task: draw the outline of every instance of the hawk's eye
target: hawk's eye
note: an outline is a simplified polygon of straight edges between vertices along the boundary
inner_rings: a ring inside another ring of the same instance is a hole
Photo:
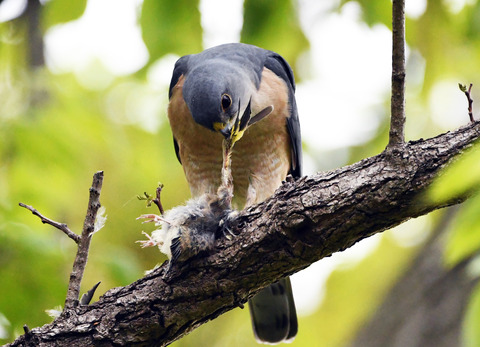
[[[221,98],[221,102],[222,108],[224,111],[228,109],[232,104],[232,100],[229,94],[223,94]]]

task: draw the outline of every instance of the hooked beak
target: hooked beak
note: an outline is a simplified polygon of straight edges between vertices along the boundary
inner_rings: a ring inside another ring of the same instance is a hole
[[[221,129],[220,128],[220,133],[226,138],[224,139],[230,140],[233,144],[241,138],[249,123],[251,115],[251,100],[249,102],[241,118],[239,113],[229,122]],[[240,107],[240,101],[239,104]]]
[[[239,140],[242,136],[247,127],[258,122],[263,119],[270,114],[273,110],[273,105],[268,106],[252,117],[251,112],[251,100],[250,100],[241,118],[239,114],[221,128],[219,130],[226,140],[228,140],[234,143]]]
[[[223,138],[228,139],[232,136],[233,130],[233,126],[230,124],[226,124],[224,128],[220,130],[220,133],[225,137]]]

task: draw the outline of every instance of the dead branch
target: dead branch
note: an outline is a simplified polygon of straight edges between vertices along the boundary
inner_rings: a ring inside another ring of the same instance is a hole
[[[51,225],[65,233],[70,238],[78,244],[77,253],[70,276],[69,286],[67,292],[65,304],[65,309],[70,309],[78,305],[81,282],[88,257],[89,247],[92,235],[95,231],[95,222],[98,210],[100,206],[99,198],[103,180],[103,171],[99,171],[93,175],[93,182],[90,191],[90,197],[82,234],[80,236],[71,231],[65,223],[59,223],[44,216],[31,206],[21,203],[19,205],[31,211],[35,215],[39,217],[42,223]],[[92,296],[96,287],[93,288],[90,294]]]
[[[84,225],[73,266],[71,274],[65,302],[65,309],[70,309],[78,305],[80,287],[87,261],[91,237],[95,231],[95,222],[98,210],[101,206],[99,199],[103,181],[103,171],[100,171],[94,174],[92,185],[90,189],[90,194],[87,212]]]
[[[23,207],[29,210],[35,215],[40,218],[41,222],[44,224],[49,224],[63,232],[70,238],[78,244],[80,240],[80,236],[79,236],[73,232],[68,228],[67,224],[57,222],[44,216],[37,210],[31,206],[27,205],[23,203],[19,203],[19,206]]]
[[[404,125],[406,120],[405,109],[405,78],[406,74],[405,67],[405,0],[393,0],[392,9],[392,70],[391,103],[391,119],[388,148],[403,145],[405,141],[404,136]]]

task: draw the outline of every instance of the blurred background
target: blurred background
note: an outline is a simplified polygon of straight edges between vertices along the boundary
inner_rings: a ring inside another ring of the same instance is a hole
[[[105,227],[94,236],[81,292],[102,281],[94,300],[108,289],[132,283],[165,258],[155,249],[142,249],[135,241],[145,238],[140,232],[153,229],[134,220],[141,214],[157,212],[135,197],[146,192],[153,194],[158,182],[164,183],[163,204],[167,209],[183,203],[190,193],[175,154],[166,115],[168,85],[176,58],[222,43],[241,41],[277,51],[291,63],[297,79],[297,100],[302,128],[306,174],[338,168],[383,151],[388,139],[391,56],[391,2],[383,0],[236,0],[228,1],[216,0],[0,0],[0,343],[7,343],[23,332],[24,323],[32,328],[52,321],[45,311],[63,305],[76,246],[70,239],[18,206],[19,201],[33,206],[48,217],[67,224],[74,232],[81,233],[93,172],[105,170],[101,201],[108,217]],[[464,204],[412,220],[396,228],[364,240],[348,250],[324,259],[292,277],[301,326],[293,346],[480,346],[480,289],[475,286],[480,269],[480,198],[474,197]],[[428,138],[468,123],[467,100],[457,85],[473,83],[473,100],[480,100],[480,2],[473,0],[407,0],[407,140]],[[176,346],[255,346],[247,310],[236,309],[203,326],[172,345]],[[436,184],[432,197],[441,199],[480,183],[479,151],[472,150]]]

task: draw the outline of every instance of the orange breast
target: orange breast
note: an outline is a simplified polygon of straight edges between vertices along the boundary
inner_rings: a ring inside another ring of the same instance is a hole
[[[264,69],[261,85],[257,93],[252,99],[252,110],[254,114],[270,105],[274,105],[274,110],[269,116],[248,128],[243,136],[234,146],[232,157],[232,168],[234,188],[234,205],[238,208],[263,201],[270,196],[281,183],[288,173],[291,161],[290,140],[287,130],[286,119],[289,115],[288,102],[288,92],[285,82],[268,69]],[[182,88],[184,79],[182,75],[172,91],[172,95],[168,110],[168,115],[173,134],[179,146],[179,153],[187,180],[193,197],[206,193],[216,193],[217,189],[220,184],[222,161],[222,136],[195,123],[183,99]]]

